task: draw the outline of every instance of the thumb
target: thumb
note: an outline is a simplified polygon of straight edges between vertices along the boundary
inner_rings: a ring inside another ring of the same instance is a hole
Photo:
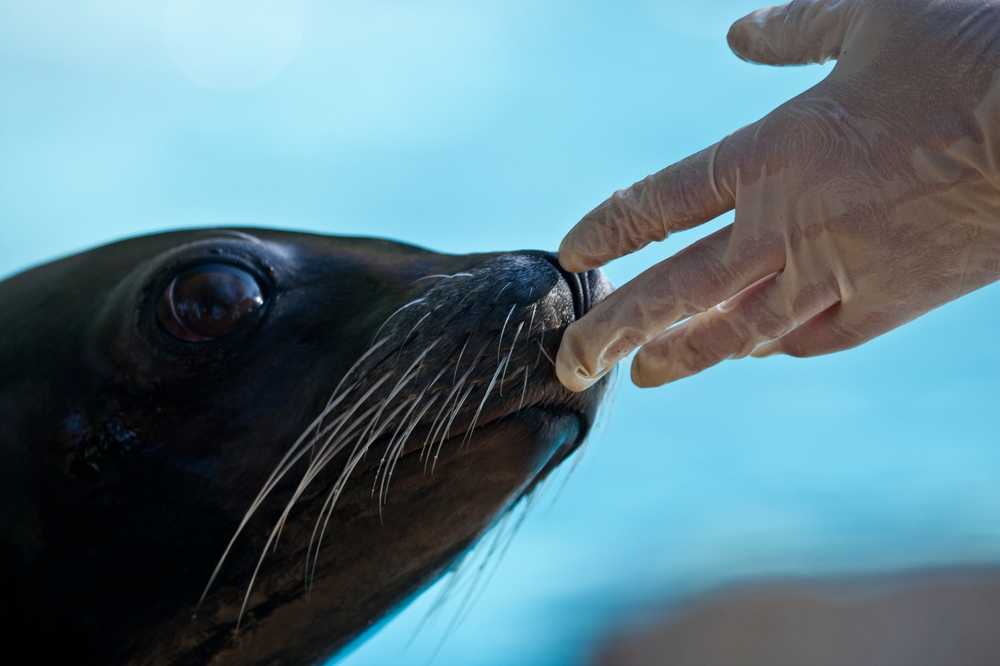
[[[730,47],[738,57],[756,63],[772,65],[796,65],[812,63],[820,64],[838,57],[853,16],[858,0],[794,0],[786,4],[758,10],[736,21],[730,29],[727,38]]]

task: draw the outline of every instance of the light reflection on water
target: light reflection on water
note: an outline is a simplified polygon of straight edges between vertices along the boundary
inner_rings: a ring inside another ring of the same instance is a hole
[[[391,237],[451,252],[557,246],[564,230],[604,196],[744,125],[823,76],[823,68],[770,69],[743,64],[730,55],[722,37],[729,22],[757,5],[734,0],[670,10],[670,3],[484,3],[432,2],[306,3],[303,33],[295,55],[273,79],[243,91],[224,91],[197,85],[177,70],[162,40],[165,4],[0,2],[0,274],[119,237],[180,226],[236,223]],[[473,611],[441,646],[456,605],[443,608],[404,650],[435,597],[432,589],[342,663],[346,664],[445,664],[562,664],[581,660],[608,624],[636,609],[747,576],[887,571],[926,566],[1000,561],[1000,287],[994,285],[849,353],[808,360],[777,358],[733,362],[660,390],[640,391],[623,382],[601,443],[590,447],[556,502],[540,497]],[[614,265],[608,273],[618,284],[697,237],[689,232]]]

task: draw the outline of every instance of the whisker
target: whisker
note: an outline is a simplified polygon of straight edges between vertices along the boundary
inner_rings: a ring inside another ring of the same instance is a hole
[[[421,420],[432,404],[436,401],[440,394],[436,394],[431,396],[425,405],[421,410],[411,421],[395,446],[395,457],[384,478],[384,492],[387,500],[387,495],[390,481],[396,464],[401,457],[405,444],[413,430]],[[380,490],[380,500],[382,499]]]
[[[311,536],[307,553],[312,550],[312,545],[316,540],[317,531],[321,521],[325,527],[338,497],[351,473],[358,463],[365,457],[371,440],[366,440],[364,434],[370,430],[370,423],[362,432],[352,437],[358,438],[345,466],[320,509],[318,517]],[[345,433],[338,441],[337,445],[324,463],[324,465],[350,441]],[[374,405],[361,416],[352,424],[352,428],[373,413],[381,405]],[[315,571],[315,563],[318,556],[320,543],[317,543],[313,557],[313,571]],[[307,589],[310,585],[309,578],[307,574]],[[328,514],[324,521],[323,517],[324,513]],[[313,478],[318,471],[313,471]]]
[[[451,399],[458,394],[482,357],[489,344],[484,344],[474,359],[472,363],[459,382],[454,386],[442,405],[432,424],[421,450],[421,456],[422,458],[426,449],[429,454],[428,444],[434,441],[443,422],[441,420],[442,416],[445,412]],[[430,455],[425,460],[425,473],[427,463]],[[460,405],[465,399],[456,403]]]
[[[513,304],[506,318],[503,326],[498,340],[498,345],[497,360],[499,364],[499,362],[502,349],[502,342],[504,333],[507,325],[513,312],[517,305],[518,304]]]
[[[364,445],[357,444],[352,455],[320,510],[320,517],[322,518],[324,511],[326,516],[319,534],[318,538],[315,538],[316,544],[314,551],[312,573],[307,584],[308,588],[311,589],[315,576],[316,567],[318,563],[318,554],[337,500],[352,472],[365,455],[370,445],[390,423],[392,419],[387,419],[368,439]],[[407,404],[405,400],[397,409],[397,413]],[[311,547],[313,539],[309,541]],[[314,525],[314,536],[316,530]]]
[[[428,345],[424,350],[411,364],[403,374],[389,393],[387,397],[383,399],[383,409],[401,391],[403,387],[411,381],[418,373],[420,364],[439,342],[441,338],[437,338]],[[371,424],[374,425],[381,414],[381,410]],[[413,372],[416,367],[417,372]]]
[[[522,329],[524,322],[523,321],[518,324],[518,327],[513,338],[510,351],[508,354],[508,358],[512,358],[515,346],[519,335]],[[505,377],[507,368],[505,367],[503,374],[501,376],[499,391],[499,394],[502,398],[503,394],[503,384]],[[506,365],[509,367],[509,364]]]
[[[447,366],[444,366],[435,376],[420,392],[414,399],[411,407],[401,420],[388,444],[386,448],[387,454],[391,450],[395,443],[400,431],[407,422],[406,420],[423,398],[423,397],[436,383],[447,370]],[[410,423],[400,442],[404,443],[418,422],[437,398],[435,394],[424,407]],[[379,468],[380,469],[385,460],[384,456]],[[377,482],[378,478],[378,471],[374,480]]]
[[[545,350],[542,346],[540,341],[536,341],[541,352],[550,363],[554,366],[556,365],[555,361],[551,357]]]
[[[465,343],[464,343],[457,360],[455,363],[455,368],[453,378],[453,385],[457,380],[457,375],[460,365],[462,358],[467,347],[472,338],[472,334],[469,334],[466,339]]]
[[[397,357],[396,363],[398,363],[407,342],[416,330],[419,325],[433,313],[431,312],[427,312],[415,323],[407,335],[402,338],[400,344],[400,348]]]
[[[523,367],[524,375],[524,379],[522,391],[517,410],[518,414],[519,413],[523,405],[526,394],[527,386],[530,373],[526,365]],[[531,315],[526,333],[526,339],[530,337],[537,310],[537,302],[532,307]],[[540,355],[536,354],[535,368],[537,364]]]
[[[311,591],[315,579],[316,569],[318,562],[318,554],[331,516],[341,493],[349,477],[366,452],[365,448],[358,449],[356,448],[321,508],[319,517],[313,531],[313,536],[310,540],[309,549],[315,539],[316,545],[313,557],[313,565],[306,581],[307,590]],[[322,527],[317,538],[316,532],[322,518]]]
[[[196,606],[194,615],[196,615],[208,592],[217,577],[235,542],[251,518],[271,491],[290,469],[304,455],[305,449],[297,451],[310,432],[317,428],[325,416],[345,398],[347,394],[345,393],[335,399],[331,399],[323,411],[306,429],[284,455],[245,514],[226,547],[210,577]],[[387,375],[373,386],[366,395],[370,395],[389,376]],[[350,373],[359,363],[355,363],[348,372]],[[345,375],[338,387],[343,384]],[[371,353],[375,347],[366,352]],[[338,421],[342,420],[339,416]]]
[[[326,439],[314,463],[310,464],[300,484],[300,489],[304,488],[304,484],[311,480],[320,469],[325,466],[331,457],[341,450],[339,442],[355,428],[361,420],[368,417],[372,412],[381,407],[382,403],[373,405],[353,422],[345,431],[341,432],[342,426],[368,399],[382,384],[392,376],[391,371],[387,371],[370,387],[366,391],[338,421],[337,427],[333,429],[326,435]]]
[[[448,439],[451,427],[469,395],[475,387],[475,384],[469,386],[461,397],[456,403],[452,411],[446,427],[443,429],[441,437],[431,465],[431,473],[433,473],[443,445],[444,441]]]
[[[487,400],[493,388],[496,384],[498,377],[508,361],[509,356],[505,356],[495,372],[491,381],[486,390],[472,421],[472,425],[463,440],[463,445],[471,442],[472,434],[477,424],[478,419]]]
[[[338,429],[330,433],[320,450],[318,457],[310,464],[278,521],[279,528],[283,525],[292,508],[306,488],[325,467],[346,445],[352,439],[357,439],[352,456],[357,452],[365,435],[370,428],[370,423],[360,433],[353,433],[356,428],[378,410],[384,409],[384,401],[380,401],[366,410],[342,431]],[[354,405],[343,418],[339,419],[341,425],[368,399],[375,390],[391,376],[391,372],[386,372]],[[307,549],[307,570],[308,566],[309,549]],[[363,448],[362,457],[368,448]]]
[[[501,288],[499,292],[497,294],[492,304],[496,304],[498,301],[500,296],[506,289],[507,288],[513,284],[512,280],[511,282],[506,283],[503,288]]]
[[[519,413],[523,405],[526,394],[529,376],[527,365],[523,365],[522,368],[524,372],[524,379],[522,391],[517,410],[518,414]]]
[[[443,281],[449,279],[461,277],[473,277],[473,274],[463,272],[450,275],[440,274],[428,275],[413,281],[411,284],[414,284],[421,281],[432,278],[441,278]]]
[[[449,573],[448,577],[430,608],[421,620],[407,644],[408,647],[420,632],[429,619],[441,609],[451,598],[453,593],[458,587],[464,570],[472,560],[474,549],[464,554],[460,558]]]
[[[522,503],[507,510],[501,522],[496,526],[497,534],[483,558],[476,575],[471,584],[465,600],[456,612],[454,626],[455,630],[461,626],[471,613],[487,588],[500,567],[506,554],[525,520],[537,495],[533,492],[526,496]],[[503,530],[515,510],[520,510],[520,514],[509,531],[504,534]],[[492,570],[482,579],[487,566],[499,547],[502,541],[503,545],[493,562]],[[473,593],[478,585],[478,591],[473,598]]]
[[[411,409],[407,412],[407,415],[416,407],[416,399],[410,400],[405,400],[396,407],[382,423],[377,430],[374,430],[366,442],[365,446],[370,447],[381,433],[391,424],[393,419],[409,404]],[[387,450],[380,459],[373,482],[371,495],[374,496],[382,468],[386,463],[388,451],[388,447]],[[402,421],[397,427],[397,431],[402,425]]]
[[[459,302],[456,306],[456,308],[460,306],[471,296],[483,290],[479,287],[475,287],[467,292]]]
[[[358,461],[366,455],[371,445],[392,422],[393,418],[412,401],[416,405],[416,399],[404,401],[383,420],[381,418],[383,412],[394,397],[417,375],[415,371],[439,340],[435,340],[415,359],[387,397],[375,406],[378,410],[358,437],[358,441],[348,463],[327,499],[322,506],[307,551],[307,571],[308,569],[308,551],[312,550],[312,543],[316,539],[316,546],[313,556],[313,572],[310,579],[314,579],[319,550],[325,530],[339,494]],[[323,466],[339,451],[339,447],[333,447],[336,449],[324,457]],[[314,478],[317,471],[303,479],[302,487]],[[316,532],[320,519],[324,524],[317,541]],[[376,483],[384,458],[376,472]],[[443,368],[435,379],[435,382],[443,373]],[[324,510],[327,518],[322,520]],[[381,419],[381,424],[376,427]],[[366,440],[363,445],[361,440]],[[361,419],[354,421],[358,423]],[[372,492],[374,496],[374,485]]]
[[[469,582],[468,587],[462,600],[442,638],[441,645],[451,636],[461,623],[460,619],[464,620],[464,612],[477,587],[478,582],[481,578],[489,557],[495,550],[505,527],[510,518],[510,511],[506,511],[494,527],[490,546],[475,570],[475,574]]]
[[[384,328],[395,315],[412,306],[416,305],[425,301],[425,298],[422,297],[409,302],[399,308],[389,315],[376,332],[373,340],[378,338]]]
[[[269,549],[280,532],[280,528],[284,521],[294,502],[290,502],[283,512],[282,517],[274,527],[271,532],[263,548],[244,596],[237,622],[236,631],[238,631],[244,614],[257,576]],[[341,480],[346,481],[346,477],[343,472],[340,479],[338,479],[338,483],[342,488]],[[357,463],[356,459],[351,467],[351,471]],[[313,571],[315,576],[315,557]]]

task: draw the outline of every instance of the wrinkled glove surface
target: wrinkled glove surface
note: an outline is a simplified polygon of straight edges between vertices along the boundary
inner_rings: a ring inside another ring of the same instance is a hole
[[[563,240],[558,259],[568,271],[588,270],[736,208],[734,223],[702,239],[630,281],[566,331],[557,358],[557,375],[568,388],[582,391],[640,345],[632,367],[632,380],[639,386],[654,386],[695,374],[725,359],[781,353],[806,357],[852,348],[1000,277],[1000,0],[797,0],[785,5],[762,9],[734,23],[727,38],[733,51],[748,61],[777,65],[839,61],[824,81],[714,145],[615,194],[582,219]]]

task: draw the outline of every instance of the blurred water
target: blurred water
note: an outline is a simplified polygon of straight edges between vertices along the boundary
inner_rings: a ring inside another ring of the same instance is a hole
[[[717,140],[821,79],[824,67],[773,69],[744,64],[730,54],[723,38],[730,22],[757,6],[752,2],[289,2],[0,1],[0,275],[123,236],[185,226],[241,224],[390,237],[449,252],[554,247],[570,225],[607,194]],[[638,608],[744,576],[897,570],[930,565],[1000,562],[1000,286],[993,285],[849,353],[809,360],[778,358],[732,362],[664,389],[640,391],[622,381],[608,426],[590,444],[561,493],[559,479],[536,501],[485,591],[457,630],[447,632],[463,595],[431,618],[407,647],[438,592],[432,589],[346,658],[343,664],[578,664],[610,621]],[[615,264],[608,272],[618,284],[702,234],[691,231]]]

